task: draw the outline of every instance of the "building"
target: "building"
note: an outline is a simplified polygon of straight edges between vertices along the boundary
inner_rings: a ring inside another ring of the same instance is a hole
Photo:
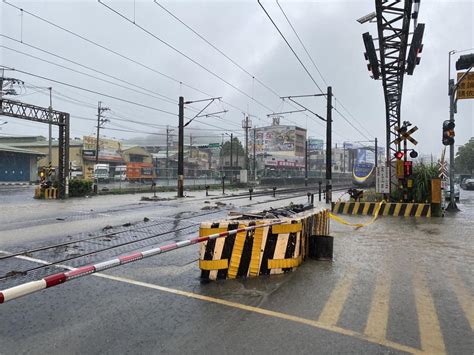
[[[0,181],[7,182],[25,182],[36,181],[38,178],[37,163],[39,159],[41,159],[44,154],[35,150],[18,148],[10,145],[0,144]]]
[[[34,175],[30,175],[30,181],[34,181],[38,180],[38,169],[49,165],[49,159],[48,155],[49,149],[49,143],[44,136],[30,136],[26,137],[8,137],[9,139],[0,138],[0,143],[16,148],[38,153],[38,158],[35,164],[36,165]],[[71,170],[80,172],[82,174],[83,159],[82,152],[83,141],[78,138],[70,140],[69,153],[69,158]],[[52,152],[52,167],[57,169],[59,162],[58,145],[58,141],[53,139],[51,143],[52,147],[51,154]]]

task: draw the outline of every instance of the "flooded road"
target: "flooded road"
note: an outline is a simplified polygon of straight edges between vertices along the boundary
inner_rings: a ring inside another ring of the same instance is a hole
[[[4,352],[62,353],[66,352],[97,353],[137,352],[144,353],[243,353],[353,353],[376,354],[382,353],[473,354],[474,298],[474,191],[461,191],[460,213],[442,218],[380,217],[374,224],[358,229],[331,222],[331,233],[334,237],[334,260],[325,262],[308,260],[294,272],[275,276],[202,283],[197,263],[198,246],[182,249],[87,277],[1,305],[0,342]],[[181,240],[195,235],[197,226],[177,233],[178,228],[206,219],[220,219],[230,210],[249,204],[248,200],[225,201],[228,205],[211,215],[199,217],[206,205],[204,196],[197,196],[178,205],[175,201],[163,201],[143,208],[124,197],[113,203],[125,205],[115,216],[137,223],[146,217],[165,224],[165,218],[176,218],[168,225],[174,232],[165,237],[171,240]],[[75,230],[79,226],[100,232],[93,220],[108,223],[110,217],[100,217],[50,225],[51,235],[59,235],[56,225]],[[276,205],[267,197],[257,197],[252,201],[254,210]],[[0,250],[15,251],[11,237],[0,240]],[[364,222],[370,218],[359,216],[344,216],[349,222]],[[111,251],[101,255],[92,255],[84,260],[96,260],[114,255]],[[163,238],[138,246],[144,249],[163,243]],[[305,196],[278,202],[280,206],[291,201],[298,203],[307,201]],[[38,254],[37,259],[52,261],[54,254]],[[34,243],[27,237],[20,246],[27,247]],[[24,266],[24,260],[16,260],[18,268]],[[35,232],[35,226],[28,226],[30,234]],[[49,239],[46,233],[40,243]],[[101,239],[100,244],[111,243]]]

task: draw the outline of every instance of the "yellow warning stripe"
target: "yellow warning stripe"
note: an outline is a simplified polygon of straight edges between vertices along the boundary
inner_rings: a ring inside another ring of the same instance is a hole
[[[299,232],[302,230],[302,223],[300,222],[301,223],[289,224],[284,224],[274,225],[272,226],[272,230],[273,234],[285,234]]]
[[[232,279],[236,278],[239,266],[240,266],[240,262],[247,233],[247,231],[237,233],[235,240],[234,245],[232,252],[230,264],[228,270],[228,279]],[[239,224],[239,228],[244,228],[245,226]]]
[[[200,237],[212,235],[212,234],[225,232],[227,231],[227,227],[213,228],[206,228],[201,227],[199,231],[199,233]]]
[[[219,260],[199,260],[199,268],[202,270],[212,270],[227,269],[228,267],[228,259],[223,259]]]
[[[268,269],[284,268],[288,268],[295,267],[300,265],[302,261],[302,257],[296,257],[298,258],[278,259],[269,259],[268,262]]]
[[[346,221],[340,217],[332,213],[329,213],[329,217],[334,220],[342,224],[359,228],[367,226],[373,223],[374,223],[378,216],[382,205],[386,201],[380,201],[376,206],[374,212],[374,217],[368,222],[364,224],[360,223],[351,223]]]
[[[347,214],[348,212],[349,207],[350,203],[344,203],[343,214]]]
[[[420,217],[422,213],[423,209],[425,205],[423,204],[419,204],[415,214],[416,217]]]
[[[266,231],[266,228],[256,228],[254,234],[254,238],[252,248],[251,258],[249,268],[249,275],[252,276],[256,276],[259,274],[259,270],[262,241],[263,239],[264,231]]]
[[[358,214],[358,211],[360,206],[360,202],[356,202],[355,201],[353,210],[352,214]]]
[[[408,204],[407,203],[405,212],[404,216],[406,217],[410,216],[411,211],[413,207],[413,204]]]
[[[395,206],[394,214],[393,214],[394,216],[398,216],[400,212],[402,204],[398,203],[396,203]]]

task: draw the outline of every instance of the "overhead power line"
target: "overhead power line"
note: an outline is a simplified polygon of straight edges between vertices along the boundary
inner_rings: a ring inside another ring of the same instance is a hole
[[[260,0],[256,0],[269,19],[278,32],[299,62],[313,82],[318,89],[322,94],[325,94],[312,75],[294,50],[288,41],[267,11],[266,11],[265,7],[261,4]]]
[[[177,104],[177,101],[167,96],[148,89],[144,87],[135,84],[131,82],[106,73],[102,71],[70,59],[39,47],[35,46],[24,41],[20,41],[18,40],[3,34],[0,34],[0,36],[23,45],[41,52],[47,54],[76,65],[118,81],[147,92],[151,94],[155,97],[162,100],[175,104]],[[56,63],[52,63],[53,65],[57,65]],[[24,55],[29,55],[28,53]]]
[[[11,51],[31,58],[53,65],[85,76],[107,83],[127,90],[144,95],[162,100],[166,102],[175,104],[175,102],[170,99],[166,100],[160,97],[155,94],[150,94],[145,92],[139,91],[127,86],[116,83],[106,79],[101,78],[97,76],[86,73],[82,71],[71,68],[54,62],[38,57],[34,55],[23,52],[0,44],[0,47],[4,48]]]
[[[111,11],[116,14],[123,19],[141,30],[157,40],[169,48],[187,59],[202,69],[221,81],[232,88],[253,101],[261,106],[266,109],[272,111],[272,109],[267,106],[244,91],[228,81],[221,76],[205,66],[199,62],[175,47],[155,34],[139,24],[103,2],[104,1],[98,0],[98,2]]]
[[[130,62],[150,71],[154,73],[164,77],[174,82],[184,86],[192,90],[200,93],[210,97],[214,96],[189,84],[171,76],[159,71],[128,56],[112,49],[106,46],[94,41],[84,36],[66,28],[51,21],[45,18],[12,4],[5,0],[3,0],[4,3],[18,10],[23,14],[27,14],[38,20],[43,22],[55,28],[67,33],[88,43],[99,48]],[[247,111],[237,106],[223,100],[221,101],[239,112],[245,112]]]
[[[260,0],[257,0],[259,4],[267,16],[279,33],[285,42],[292,52],[304,69],[313,82],[322,94],[324,93],[311,74],[307,68],[297,54],[281,31],[272,18],[261,3]],[[284,16],[287,21],[295,34],[303,48],[318,72],[325,83],[327,86],[327,84],[322,74],[309,53],[303,43],[300,37],[291,23],[289,19],[277,0],[277,4]],[[364,137],[368,139],[368,137],[357,128],[339,111],[335,109],[344,120],[352,127]]]
[[[301,39],[299,35],[287,16],[285,12],[281,6],[278,0],[276,0],[276,2],[281,11],[291,28],[298,39],[303,48],[313,65],[316,69],[319,75],[327,87],[328,86],[329,86],[321,72],[312,57]]]
[[[43,76],[35,74],[25,71],[13,68],[11,70],[27,75],[31,76],[62,85],[74,88],[80,90],[92,93],[98,95],[110,98],[115,100],[120,101],[137,106],[141,107],[160,112],[174,116],[178,115],[175,113],[153,107],[115,96],[93,90],[85,88],[72,84],[61,81]],[[0,65],[0,66],[4,67],[6,66]]]

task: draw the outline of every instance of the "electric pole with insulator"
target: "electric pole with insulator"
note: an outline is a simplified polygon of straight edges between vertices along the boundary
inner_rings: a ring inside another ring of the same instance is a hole
[[[100,135],[100,129],[105,123],[109,121],[110,120],[102,118],[103,111],[104,112],[110,110],[110,109],[106,107],[102,107],[102,102],[100,101],[99,100],[98,105],[97,124],[96,145],[95,164],[97,165],[99,162],[99,151],[100,147],[99,143]],[[94,192],[97,193],[98,191],[98,178],[95,178],[96,182],[94,186]]]

